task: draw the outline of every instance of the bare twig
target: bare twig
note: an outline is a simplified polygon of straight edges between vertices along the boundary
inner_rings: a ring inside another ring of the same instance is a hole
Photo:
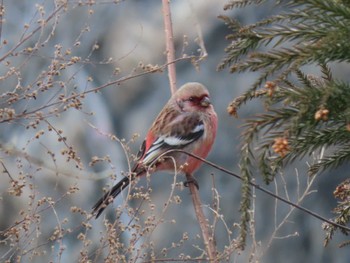
[[[211,262],[216,262],[215,257],[216,259],[216,250],[215,241],[211,235],[207,220],[204,215],[198,189],[194,183],[189,183],[188,185],[190,190],[195,211],[201,230],[205,246],[206,246],[206,250],[208,254],[210,263]],[[193,181],[194,180],[191,174],[186,174],[187,182]]]
[[[196,59],[199,57],[193,56],[189,56],[185,58],[179,58],[175,60],[145,71],[140,73],[131,73],[127,75],[116,80],[111,81],[97,87],[89,89],[85,91],[80,93],[76,93],[65,98],[66,101],[81,97],[83,95],[91,94],[92,93],[96,93],[108,87],[119,85],[131,79],[137,78],[148,74],[158,72],[163,69],[167,66],[176,62],[186,60]],[[10,122],[16,119],[23,118],[42,110],[58,105],[63,104],[61,99],[57,99],[57,101],[51,102],[39,107],[29,111],[25,111],[14,116],[10,118],[4,118],[0,120],[0,123]]]
[[[350,232],[350,228],[344,225],[339,224],[319,215],[319,214],[316,213],[304,207],[290,201],[268,190],[253,182],[249,181],[248,184],[265,193],[279,200],[300,210],[322,221],[339,228],[345,231]],[[239,180],[243,180],[244,179],[240,176],[214,163],[207,160],[196,155],[183,150],[177,149],[173,149],[175,150],[170,150],[166,152],[161,156],[159,157],[165,156],[170,153],[173,152],[179,152],[184,153],[192,157],[202,161],[202,162],[207,164],[218,170],[235,177],[239,179]]]
[[[168,74],[170,85],[171,93],[174,94],[177,88],[176,87],[176,72],[175,63],[171,63],[169,62],[175,61],[175,54],[174,43],[173,32],[172,28],[171,15],[169,3],[169,0],[162,0],[163,14],[164,18],[165,34],[166,47],[166,51],[168,66]]]
[[[0,62],[6,59],[8,56],[13,55],[14,51],[19,47],[25,42],[38,32],[43,29],[46,24],[52,19],[63,9],[65,5],[61,5],[56,8],[48,18],[44,20],[41,24],[30,33],[26,36],[22,38],[19,42],[1,57],[0,58]]]
[[[189,0],[188,3],[190,8],[192,12],[192,15],[193,23],[195,27],[197,34],[196,43],[199,45],[200,49],[200,55],[198,61],[200,61],[207,58],[208,54],[205,46],[204,39],[201,27],[194,9],[195,9],[192,2]]]
[[[1,165],[2,164],[4,171],[3,169],[3,173],[7,174],[9,177],[11,181],[11,182],[15,181],[6,167],[2,160],[0,160]]]
[[[1,0],[0,11],[0,41],[1,43],[2,30],[3,20],[4,22],[3,18],[5,10],[3,2],[3,0]]]

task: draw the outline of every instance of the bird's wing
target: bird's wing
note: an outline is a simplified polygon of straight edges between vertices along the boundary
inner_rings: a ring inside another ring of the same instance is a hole
[[[171,149],[181,149],[190,144],[194,142],[203,136],[205,127],[204,128],[204,123],[201,119],[198,114],[191,113],[177,118],[162,129],[163,132],[160,132],[160,135],[153,139],[151,143],[148,144],[146,139],[143,144],[138,155],[142,164],[146,166],[151,164],[165,152]]]
[[[181,149],[199,139],[204,133],[204,124],[197,114],[191,114],[178,119],[172,122],[167,126],[163,128],[164,133],[159,135],[148,148],[145,153],[142,159],[142,163],[145,165],[148,165],[152,163],[162,154],[167,151],[171,149]]]

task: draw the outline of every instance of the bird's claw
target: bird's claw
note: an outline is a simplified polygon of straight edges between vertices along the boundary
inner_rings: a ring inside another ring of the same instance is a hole
[[[198,191],[199,189],[199,185],[196,179],[192,177],[192,178],[189,179],[183,182],[184,186],[187,187],[190,185],[188,184],[194,184],[196,187]]]

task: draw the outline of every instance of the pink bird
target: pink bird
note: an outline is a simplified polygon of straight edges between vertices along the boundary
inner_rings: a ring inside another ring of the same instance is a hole
[[[109,203],[110,204],[117,195],[130,184],[130,180],[134,180],[137,177],[145,175],[149,172],[162,171],[174,171],[176,166],[177,171],[191,176],[195,170],[201,165],[201,161],[186,154],[181,152],[166,152],[173,149],[180,149],[203,158],[206,158],[213,145],[216,136],[217,126],[217,116],[211,103],[208,90],[201,83],[192,82],[184,85],[174,93],[157,117],[150,128],[138,154],[138,159],[132,171],[131,175],[122,179],[95,204],[93,208],[93,212],[97,219]]]

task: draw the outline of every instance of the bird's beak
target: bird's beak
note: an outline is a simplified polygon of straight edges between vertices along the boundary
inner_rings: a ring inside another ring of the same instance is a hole
[[[200,105],[203,107],[208,107],[211,103],[209,97],[205,97],[200,101]]]

